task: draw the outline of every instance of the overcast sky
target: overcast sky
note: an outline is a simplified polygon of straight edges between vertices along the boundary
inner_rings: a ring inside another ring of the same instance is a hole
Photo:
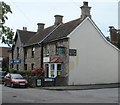
[[[14,0],[14,3],[13,0],[2,0],[4,1],[11,6],[11,8],[13,13],[8,15],[9,20],[6,21],[6,25],[12,28],[15,33],[16,31],[16,29],[22,29],[23,27],[27,27],[27,30],[30,31],[37,31],[37,23],[45,23],[45,28],[54,24],[54,15],[56,15],[56,14],[64,16],[63,19],[63,23],[79,18],[81,14],[81,9],[79,8],[83,5],[83,1],[85,0]],[[118,28],[118,1],[120,0],[86,0],[84,1],[88,1],[88,5],[93,8],[91,8],[91,13],[93,21],[94,21],[106,37],[107,36],[109,35],[109,29],[108,27],[112,25],[113,26],[115,26],[115,28]]]

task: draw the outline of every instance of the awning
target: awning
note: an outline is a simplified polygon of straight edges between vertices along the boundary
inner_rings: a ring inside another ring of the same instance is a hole
[[[58,58],[54,58],[49,62],[52,63],[62,63],[63,62],[62,59]]]

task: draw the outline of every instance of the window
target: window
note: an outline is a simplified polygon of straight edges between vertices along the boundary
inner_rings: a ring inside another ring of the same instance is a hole
[[[17,58],[19,58],[19,47],[17,47]]]
[[[24,64],[24,70],[27,70],[27,64]]]
[[[31,51],[32,50],[31,54],[32,52],[32,57],[34,57],[35,49],[35,47],[32,47]]]
[[[65,48],[63,47],[57,47],[57,49],[56,54],[59,55],[64,55],[65,53]]]
[[[54,71],[55,67],[55,64],[51,64],[51,77],[54,77],[54,75],[55,69]]]
[[[27,48],[24,49],[24,55],[26,59],[27,57]]]
[[[61,64],[57,64],[57,70],[62,70],[62,68]]]
[[[17,68],[15,69],[19,70],[19,65],[17,63]]]
[[[31,70],[35,69],[34,68],[34,64],[32,62],[31,66]]]
[[[57,75],[60,76],[62,71],[62,64],[57,64]]]
[[[51,64],[51,70],[54,70],[54,64]]]
[[[47,46],[43,47],[46,49],[44,49],[45,51],[45,55],[49,55],[49,48],[48,50]]]

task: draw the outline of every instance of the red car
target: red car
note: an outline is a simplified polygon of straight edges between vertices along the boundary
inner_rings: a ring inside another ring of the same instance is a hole
[[[27,87],[28,83],[28,81],[21,76],[23,75],[19,74],[9,73],[4,77],[4,84],[5,86],[18,87]]]

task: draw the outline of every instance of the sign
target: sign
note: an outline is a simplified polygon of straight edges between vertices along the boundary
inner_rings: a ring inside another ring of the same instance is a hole
[[[43,60],[44,64],[46,62],[50,62],[50,57],[44,57]]]
[[[21,63],[21,59],[15,59],[14,62],[14,64],[18,64]]]
[[[41,79],[37,79],[37,86],[41,86],[42,85],[41,81],[42,83]]]
[[[17,59],[13,60],[10,60],[10,64],[20,64],[21,63],[21,59]]]
[[[54,81],[54,79],[52,78],[45,78],[44,82],[45,81]]]
[[[77,54],[77,50],[75,49],[69,49],[69,56],[76,56]]]

